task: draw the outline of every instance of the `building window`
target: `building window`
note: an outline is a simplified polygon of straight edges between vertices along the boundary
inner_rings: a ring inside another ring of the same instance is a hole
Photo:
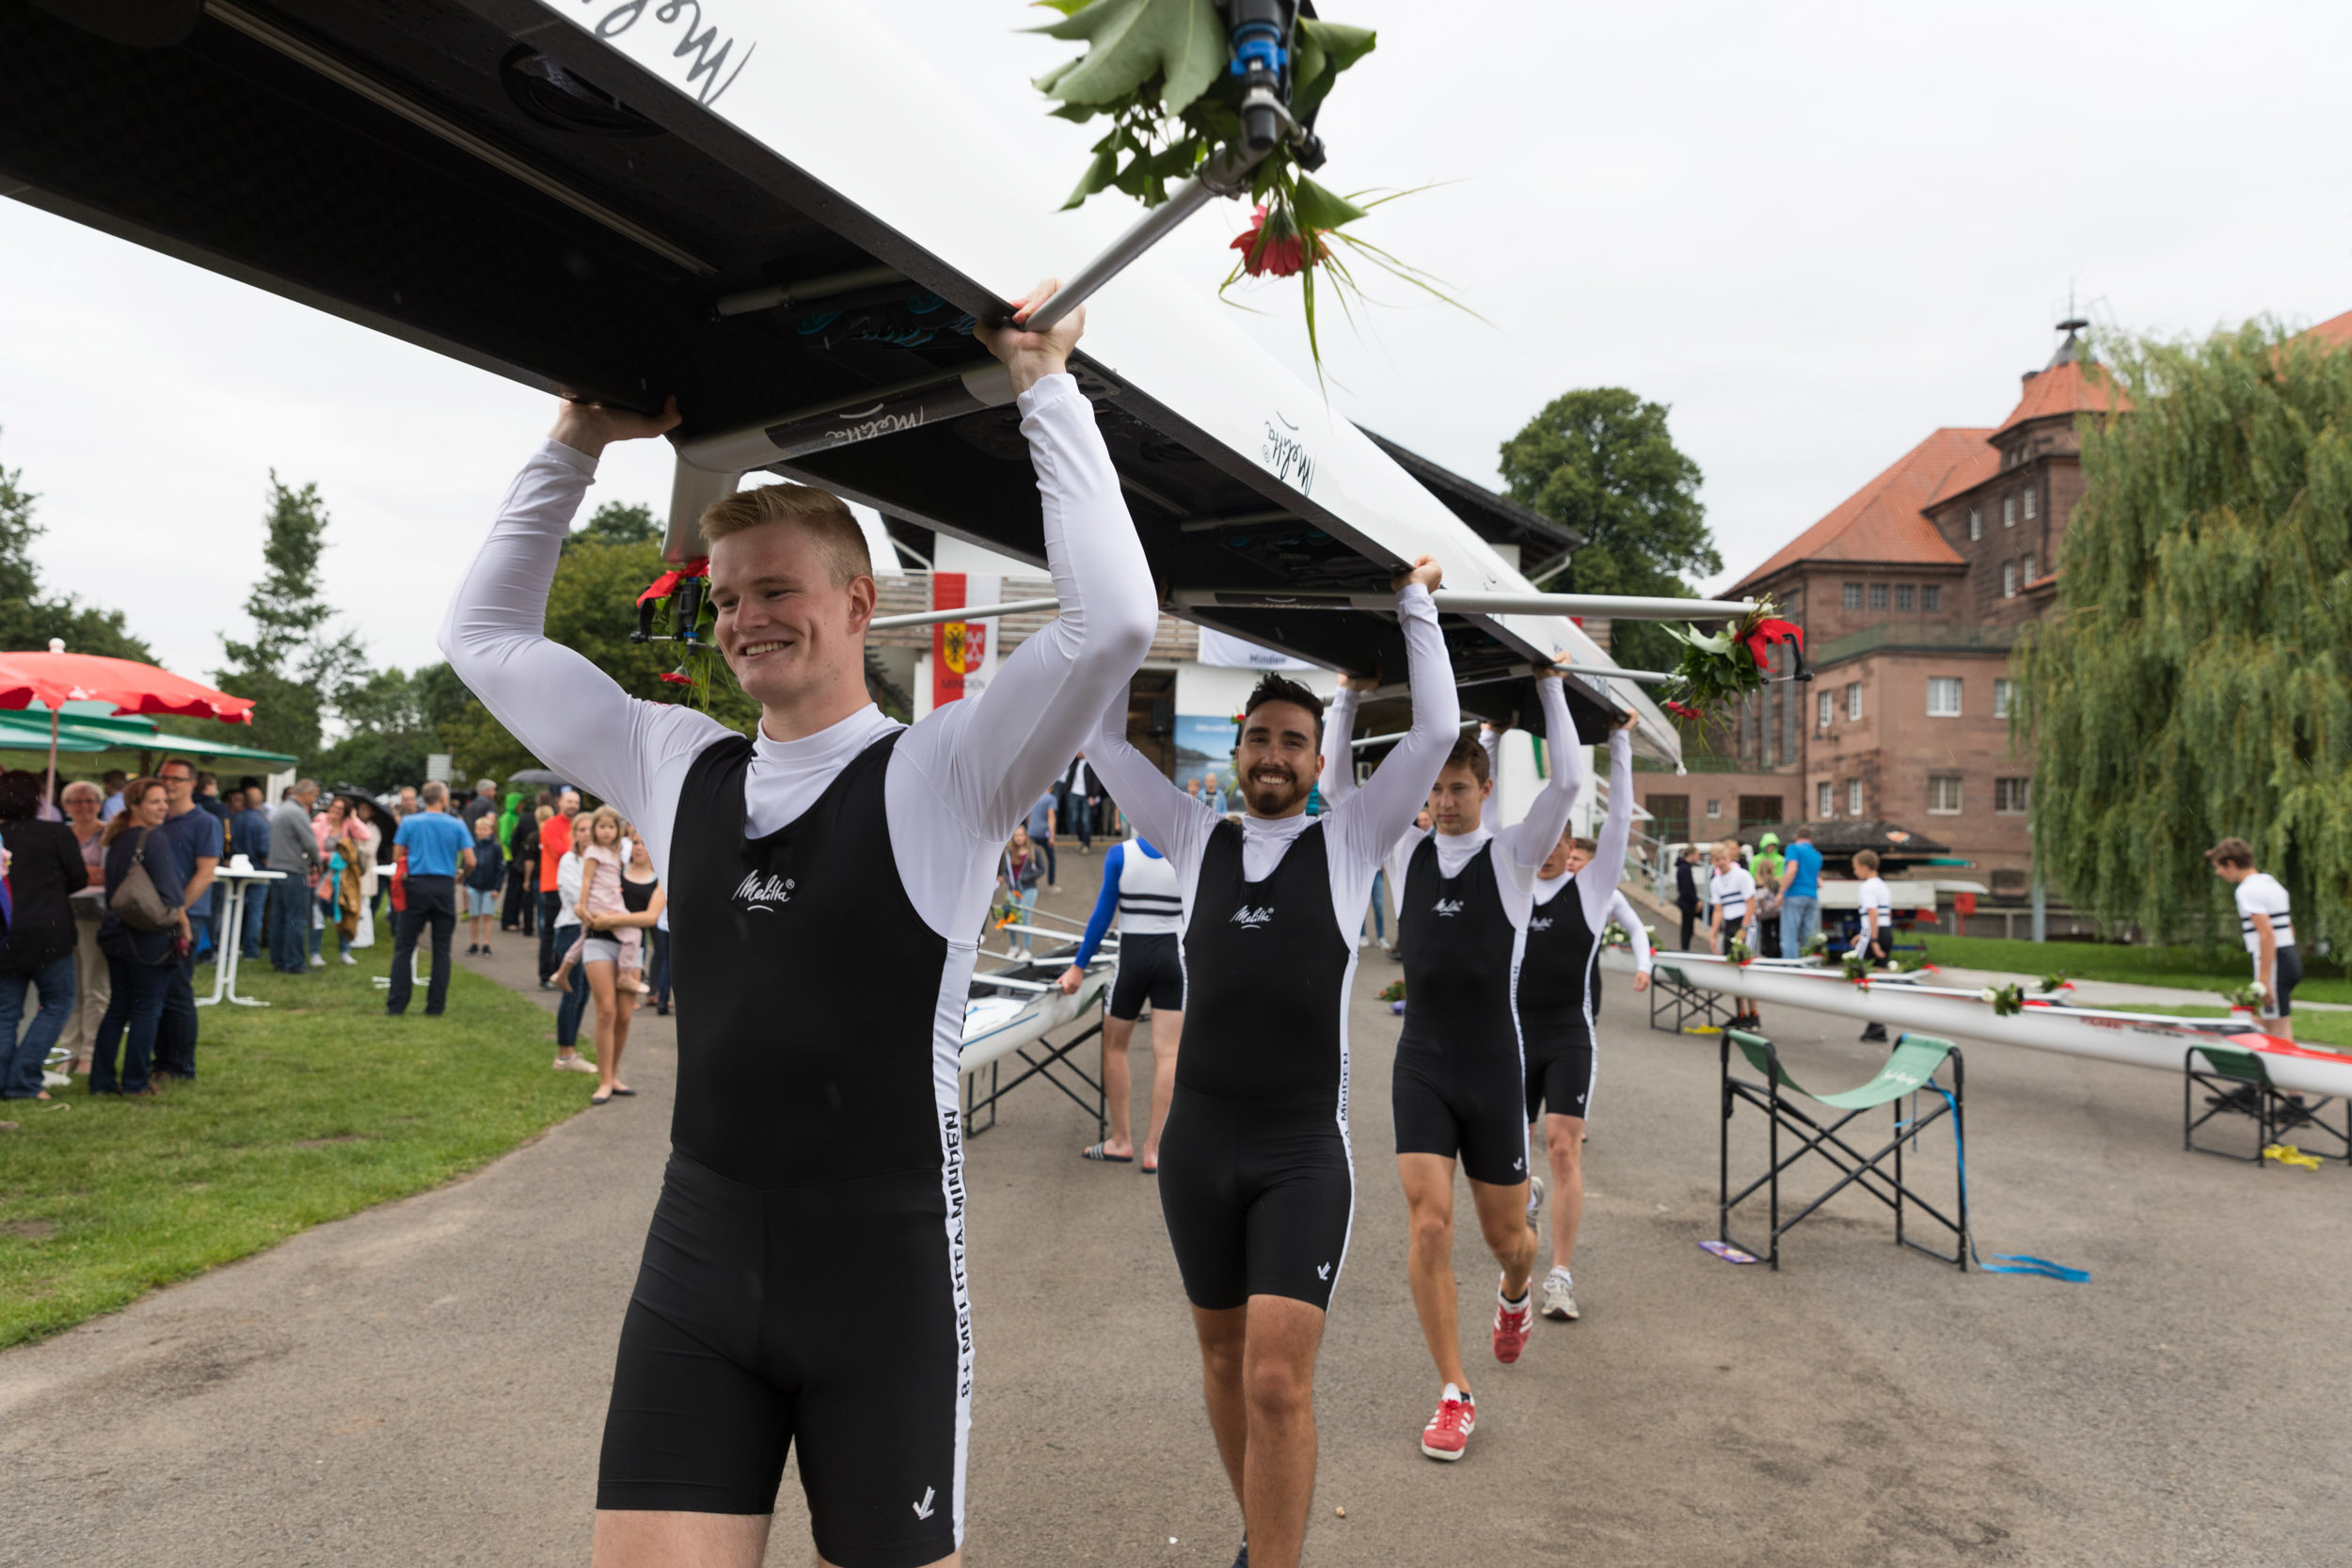
[[[1895,607],[1899,611],[1909,611],[1915,610],[1916,599],[1916,589],[1912,585],[1898,585],[1895,591]]]
[[[1835,704],[1833,693],[1822,691],[1817,696],[1818,721],[1820,727],[1826,729],[1833,725]]]
[[[2024,585],[2029,586],[2038,579],[2037,562],[2036,556],[2029,554],[2024,558],[2022,576]]]
[[[1993,716],[1997,719],[2010,718],[2014,682],[2007,678],[1995,678],[1993,683]]]
[[[1969,509],[1968,519],[1968,538],[1973,542],[1982,538],[1982,517],[1980,508],[1973,506]]]
[[[1847,810],[1850,816],[1859,818],[1864,813],[1864,784],[1860,779],[1849,781],[1847,790]]]
[[[1706,801],[1705,816],[1708,818],[1720,818],[1722,815],[1722,807],[1720,799],[1710,799]]]
[[[2025,815],[2028,812],[2029,780],[2026,778],[1996,778],[1995,783],[1995,812],[2000,815]]]
[[[1957,775],[1931,775],[1929,779],[1929,811],[1931,815],[1958,815],[1962,809],[1962,777]]]
[[[1863,716],[1863,689],[1860,682],[1847,683],[1845,691],[1848,719],[1858,721]]]
[[[1858,583],[1847,583],[1842,586],[1841,605],[1844,610],[1859,610],[1863,608],[1863,586]]]
[[[1929,585],[1921,589],[1921,610],[1927,612],[1939,612],[1941,593],[1940,585]]]
[[[1958,677],[1931,677],[1928,683],[1927,712],[1929,717],[1958,717],[1962,715],[1963,679]]]
[[[1873,583],[1868,586],[1868,608],[1872,610],[1883,611],[1888,606],[1888,589],[1885,583]]]
[[[2016,498],[2013,494],[2003,499],[2002,505],[2002,520],[2005,529],[2013,528],[2016,521]]]
[[[2015,598],[2017,591],[2017,570],[2015,562],[2003,563],[2002,574],[2002,598]]]
[[[2029,522],[2035,520],[2037,514],[2037,492],[2029,488],[2023,495],[2023,517]]]
[[[1782,796],[1753,796],[1743,795],[1738,798],[1740,830],[1743,832],[1753,828],[1778,827],[1785,819]]]
[[[1834,785],[1828,782],[1821,782],[1817,784],[1817,817],[1827,821],[1835,816]]]

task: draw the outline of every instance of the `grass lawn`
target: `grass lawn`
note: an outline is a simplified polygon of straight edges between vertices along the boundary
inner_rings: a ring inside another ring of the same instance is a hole
[[[2035,975],[2062,971],[2071,978],[2211,990],[2224,996],[2248,983],[2251,976],[2250,960],[2239,947],[2149,946],[2079,942],[2044,942],[1950,936],[1929,931],[1924,937],[1931,959],[1938,964]],[[2306,978],[2296,988],[2296,1000],[2352,1004],[2352,981],[2339,965],[2306,957]]]
[[[382,961],[283,977],[259,963],[240,969],[240,990],[272,1001],[271,1008],[204,1007],[195,1083],[174,1083],[152,1100],[87,1096],[79,1078],[54,1101],[0,1101],[0,1117],[20,1127],[0,1136],[0,1347],[50,1335],[165,1285],[265,1248],[308,1227],[426,1189],[488,1162],[583,1107],[593,1080],[550,1071],[552,1019],[529,1000],[461,968],[453,974],[447,1016],[423,1019],[421,987],[406,1019],[389,1020],[370,979]],[[212,973],[198,970],[199,995]]]

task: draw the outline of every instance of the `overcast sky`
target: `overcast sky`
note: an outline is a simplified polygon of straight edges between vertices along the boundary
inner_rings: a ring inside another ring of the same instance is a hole
[[[1672,406],[1672,434],[1695,462],[1728,582],[1940,424],[1994,424],[2050,350],[2070,293],[2103,325],[2180,335],[2268,312],[2300,326],[2352,309],[2352,147],[2342,111],[2352,6],[2240,4],[1681,4],[1607,7],[1556,0],[1327,0],[1326,15],[1378,26],[1382,42],[1324,112],[1328,183],[1342,190],[1450,182],[1383,209],[1365,235],[1447,279],[1492,325],[1390,288],[1365,337],[1326,326],[1335,401],[1350,417],[1490,483],[1498,443],[1565,389],[1615,384]],[[119,610],[174,669],[208,673],[256,574],[266,476],[319,483],[334,518],[325,587],[380,663],[428,661],[440,608],[507,480],[549,416],[539,394],[11,202],[0,201],[0,466],[21,469],[50,531],[36,550],[48,585]],[[1082,169],[1089,132],[1047,118],[1027,81],[1071,50],[1013,31],[1036,14],[997,0],[886,0],[903,48],[961,79],[977,113],[1017,135],[1063,185]],[[1223,277],[1239,209],[1219,205],[1168,243],[1207,291]],[[666,451],[618,448],[596,495],[667,505]],[[1294,296],[1280,293],[1246,322],[1267,348],[1307,368]]]

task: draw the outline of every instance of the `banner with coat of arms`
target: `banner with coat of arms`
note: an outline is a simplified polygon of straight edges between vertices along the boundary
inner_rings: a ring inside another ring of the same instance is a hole
[[[934,626],[931,657],[931,706],[935,708],[984,690],[993,666],[995,649],[993,622],[987,620],[942,622]],[[932,610],[998,604],[1002,599],[1001,578],[998,575],[936,572],[931,575]]]

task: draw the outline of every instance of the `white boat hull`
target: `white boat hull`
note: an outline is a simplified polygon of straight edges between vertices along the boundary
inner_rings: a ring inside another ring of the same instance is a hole
[[[976,994],[967,1004],[959,1070],[967,1074],[988,1066],[1068,1023],[1097,1005],[1111,976],[1107,967],[1089,972],[1074,995],[1065,995],[1057,990],[1024,997]],[[976,976],[975,990],[984,989],[985,981]]]
[[[1661,953],[1655,958],[1659,970],[1677,969],[1694,986],[1772,1006],[1789,1006],[1882,1023],[1892,1029],[2017,1046],[2179,1074],[2188,1048],[2201,1041],[2254,1049],[2279,1088],[2301,1093],[2352,1098],[2352,1055],[2307,1048],[2260,1034],[2243,1022],[2076,1007],[2030,998],[2021,1013],[2000,1018],[1976,992],[1894,976],[1858,987],[1837,970],[1757,962],[1743,968],[1710,955]],[[1629,974],[1632,961],[1620,950],[1610,950],[1601,958],[1605,967]]]

